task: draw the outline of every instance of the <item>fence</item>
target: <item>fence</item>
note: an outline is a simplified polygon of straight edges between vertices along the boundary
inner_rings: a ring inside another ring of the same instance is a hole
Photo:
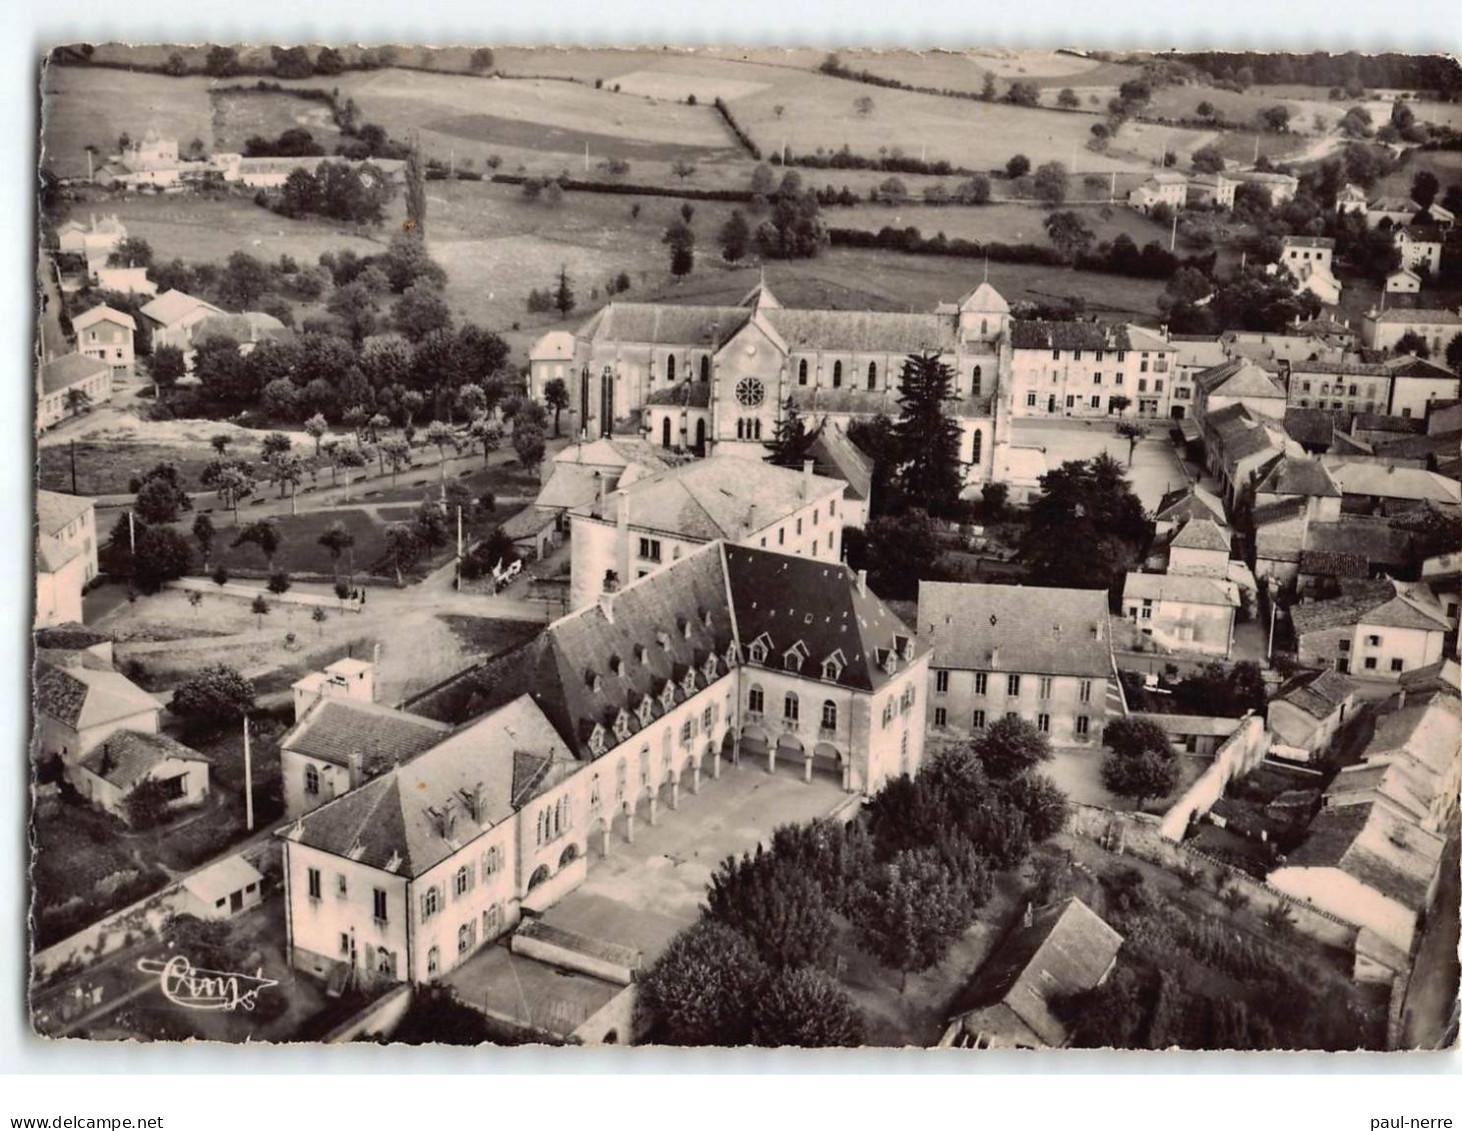
[[[1295,929],[1322,944],[1352,950],[1358,931],[1356,927],[1326,912],[1295,899],[1227,864],[1174,841],[1162,831],[1165,820],[1144,814],[1125,813],[1072,802],[1068,831],[1095,842],[1118,855],[1127,854],[1171,871],[1205,870],[1225,877],[1225,883],[1249,897],[1249,906],[1260,916],[1276,906],[1288,908]]]

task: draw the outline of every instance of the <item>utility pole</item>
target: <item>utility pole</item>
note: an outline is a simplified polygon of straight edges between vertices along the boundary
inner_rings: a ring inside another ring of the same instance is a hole
[[[1111,174],[1109,193],[1109,198],[1108,203],[1110,204],[1114,203],[1115,197],[1115,185],[1116,173],[1114,170]]]
[[[1176,208],[1173,215],[1170,239],[1170,252],[1175,252],[1177,216]]]
[[[127,511],[129,530],[129,549],[135,560],[136,541],[135,534],[135,518],[134,511],[130,509]],[[135,570],[135,561],[134,563],[134,572]]]
[[[249,720],[246,714],[243,720],[245,790],[246,822],[246,831],[252,832],[254,827],[252,790],[251,754]]]

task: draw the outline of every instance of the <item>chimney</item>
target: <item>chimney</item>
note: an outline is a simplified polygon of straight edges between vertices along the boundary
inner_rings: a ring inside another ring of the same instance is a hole
[[[992,669],[999,669],[1000,650],[998,646],[991,648],[990,661],[990,665]]]
[[[470,813],[474,821],[480,825],[484,823],[486,796],[485,783],[479,780],[475,783],[471,789],[468,802]]]
[[[457,809],[453,798],[448,798],[443,805],[440,819],[443,839],[451,840],[455,838],[457,818]]]
[[[859,569],[857,572],[857,590],[860,595],[867,595],[867,569]]]
[[[804,459],[802,466],[803,473],[802,492],[803,499],[807,497],[814,474],[815,461],[811,459]]]
[[[360,785],[363,781],[362,772],[362,758],[360,752],[353,750],[347,755],[348,783],[348,788],[353,789]]]

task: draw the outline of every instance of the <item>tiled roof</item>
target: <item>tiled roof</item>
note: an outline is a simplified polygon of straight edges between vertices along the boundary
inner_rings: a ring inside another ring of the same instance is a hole
[[[77,518],[94,508],[94,500],[88,497],[66,494],[41,489],[36,492],[36,508],[39,531],[44,534],[56,534]]]
[[[304,716],[280,742],[281,749],[340,766],[348,766],[352,755],[359,755],[361,771],[373,777],[395,763],[407,760],[441,741],[450,728],[445,724],[372,703],[325,696],[308,709]]]
[[[1309,375],[1386,376],[1391,371],[1386,365],[1353,360],[1336,361],[1314,360],[1292,361],[1291,372],[1296,375]]]
[[[893,417],[899,414],[898,395],[896,388],[874,391],[851,388],[832,388],[812,386],[794,386],[789,394],[794,407],[806,417],[826,414],[876,415],[881,413]],[[956,418],[988,418],[991,414],[992,396],[966,397],[946,402],[946,412]]]
[[[126,793],[161,763],[170,759],[206,763],[210,760],[201,754],[165,735],[127,730],[119,730],[112,733],[81,760],[81,766]]]
[[[1093,989],[1109,971],[1124,940],[1119,934],[1077,897],[1035,911],[1029,926],[1019,927],[1005,939],[991,958],[981,967],[972,984],[959,1000],[970,1013],[999,1003],[1009,1007],[1047,1046],[1058,1047],[1065,1043],[1066,1031],[1049,1007],[1053,1000]]]
[[[1343,463],[1332,468],[1332,474],[1344,494],[1456,504],[1462,503],[1462,485],[1435,472],[1417,468],[1399,467],[1395,465],[1356,461]]]
[[[1345,676],[1327,669],[1317,673],[1300,675],[1293,678],[1275,697],[1292,705],[1318,720],[1323,720],[1340,707],[1346,698],[1354,693],[1356,685]]]
[[[576,464],[598,467],[624,468],[634,465],[650,471],[657,471],[683,462],[664,449],[642,440],[618,437],[603,437],[591,441],[569,444],[553,457],[553,465]]]
[[[1462,313],[1444,309],[1412,308],[1393,308],[1374,314],[1366,315],[1379,323],[1403,325],[1462,325]]]
[[[928,313],[782,309],[763,309],[758,314],[780,334],[790,352],[821,350],[847,353],[858,352],[911,354],[924,351],[953,352],[957,344],[957,323],[955,319]]]
[[[1220,524],[1226,520],[1221,502],[1207,489],[1195,484],[1187,488],[1182,488],[1169,492],[1161,499],[1155,517],[1157,521],[1178,522],[1193,518],[1206,518]]]
[[[98,375],[110,373],[110,366],[102,359],[75,353],[64,355],[42,365],[39,371],[39,386],[43,393],[55,393]]]
[[[78,730],[149,711],[159,712],[162,704],[118,672],[84,667],[59,667],[44,662],[37,665],[34,682],[34,696],[37,710],[73,729]]]
[[[169,326],[177,322],[201,306],[215,313],[221,313],[220,309],[202,300],[173,288],[155,297],[141,308],[140,313],[164,326]]]
[[[1131,348],[1127,328],[1122,325],[1110,325],[1087,321],[1058,321],[1016,320],[1011,323],[1011,345],[1018,349],[1114,349],[1123,350]]]
[[[500,528],[504,535],[513,540],[518,540],[533,537],[559,520],[555,511],[538,506],[529,506],[511,517],[501,524]]]
[[[300,843],[408,877],[418,877],[503,820],[533,796],[558,783],[576,764],[551,724],[529,697],[521,696],[459,730],[429,750],[302,817],[283,835]]]
[[[958,305],[960,310],[975,313],[993,313],[1008,314],[1010,309],[1009,304],[994,287],[985,281],[961,299]]]
[[[1382,566],[1400,566],[1407,561],[1412,534],[1391,525],[1386,518],[1355,515],[1348,515],[1334,523],[1312,523],[1309,527],[1305,547],[1309,550],[1363,555],[1369,563]]]
[[[1249,396],[1264,398],[1285,398],[1284,390],[1267,370],[1250,360],[1241,356],[1197,373],[1194,378],[1195,385],[1210,395],[1217,394],[1240,397]]]
[[[132,316],[104,304],[100,304],[75,316],[72,320],[73,329],[79,332],[97,322],[105,321],[117,324],[135,332],[136,324]]]
[[[1171,543],[1172,548],[1221,551],[1228,552],[1231,546],[1231,539],[1226,530],[1214,522],[1204,518],[1192,518],[1185,523]]]
[[[1287,455],[1279,460],[1261,480],[1255,490],[1255,496],[1270,494],[1284,496],[1325,497],[1340,498],[1341,492],[1334,479],[1318,458]]]
[[[534,504],[539,508],[561,510],[584,506],[592,503],[598,498],[602,478],[606,480],[603,487],[607,491],[614,489],[618,476],[584,465],[554,463],[548,480],[541,489]]]
[[[1359,412],[1353,418],[1352,427],[1354,431],[1391,432],[1405,434],[1424,434],[1426,430],[1426,423],[1423,417],[1407,417],[1371,412]]]
[[[1235,608],[1240,604],[1237,585],[1231,581],[1195,576],[1128,572],[1123,590],[1123,600],[1143,599]]]
[[[1369,561],[1365,554],[1357,552],[1306,549],[1301,551],[1299,558],[1299,571],[1301,575],[1324,577],[1344,577],[1363,578],[1369,575]]]
[[[596,319],[590,336],[594,341],[637,343],[711,348],[720,346],[751,317],[752,311],[743,307],[682,305],[666,303],[626,303],[614,302],[604,308]],[[589,326],[579,332],[584,336]]]
[[[1333,442],[1336,431],[1349,428],[1349,413],[1308,407],[1287,407],[1283,420],[1284,431],[1294,440],[1304,445],[1328,446]]]
[[[1256,529],[1275,523],[1285,522],[1304,514],[1309,504],[1302,496],[1284,497],[1276,501],[1256,505],[1251,513],[1252,522]]]
[[[1432,360],[1419,358],[1413,355],[1403,355],[1398,357],[1388,359],[1381,363],[1386,370],[1398,376],[1457,381],[1458,377],[1452,371]]]
[[[1432,606],[1405,584],[1383,579],[1375,581],[1342,583],[1342,595],[1325,601],[1304,601],[1290,609],[1295,632],[1300,635],[1319,630],[1358,624],[1381,627],[1409,628],[1430,631],[1445,631],[1446,618],[1439,606]]]
[[[820,498],[844,489],[839,481],[736,456],[714,456],[642,478],[617,492],[607,500],[607,513],[597,516],[613,521],[621,508],[627,506],[630,526],[708,541],[718,538],[738,540],[766,529]]]
[[[816,437],[808,453],[815,462],[817,474],[832,478],[842,479],[847,485],[846,494],[865,500],[871,496],[873,463],[847,436],[841,427],[834,423],[824,422],[818,427]]]
[[[199,322],[193,332],[194,342],[201,343],[216,338],[225,338],[240,343],[250,343],[268,340],[291,340],[294,332],[275,316],[260,312],[247,311],[239,313],[218,313],[210,314]]]
[[[1334,249],[1335,241],[1329,238],[1307,236],[1287,235],[1281,238],[1282,245],[1286,247],[1313,248],[1327,248]]]
[[[184,888],[208,905],[237,891],[243,890],[251,884],[262,885],[264,876],[240,855],[233,855],[189,875],[182,881]]]
[[[1423,909],[1439,851],[1435,842],[1411,823],[1396,816],[1381,805],[1371,804],[1323,808],[1313,821],[1306,840],[1289,857],[1286,865],[1298,867],[1335,867],[1367,886],[1417,912]]]
[[[1111,643],[1105,591],[920,581],[916,627],[922,641],[931,647],[935,667],[1107,678],[1112,673]]]

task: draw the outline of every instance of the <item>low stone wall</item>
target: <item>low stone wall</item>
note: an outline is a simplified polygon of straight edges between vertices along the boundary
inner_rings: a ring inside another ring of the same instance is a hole
[[[163,583],[165,589],[202,592],[206,595],[222,595],[251,601],[258,596],[264,596],[269,602],[309,606],[317,606],[336,611],[357,612],[361,610],[362,602],[349,599],[341,599],[333,595],[322,595],[290,590],[280,594],[271,593],[264,585],[254,586],[231,582],[220,586],[208,579],[194,578],[183,578]]]
[[[373,1001],[359,1013],[343,1022],[320,1039],[322,1044],[346,1044],[362,1037],[389,1036],[410,1008],[414,995],[414,989],[411,983],[401,983],[381,997]]]
[[[1226,874],[1229,884],[1249,897],[1251,909],[1262,915],[1275,905],[1283,905],[1290,911],[1295,929],[1323,944],[1348,950],[1353,949],[1358,928],[1309,904],[1295,899],[1227,864],[1174,841],[1164,833],[1163,820],[1144,814],[1124,813],[1072,802],[1067,831],[1093,841],[1115,854],[1127,854],[1174,872],[1199,869]]]
[[[1189,787],[1163,816],[1161,822],[1161,832],[1170,841],[1181,842],[1193,820],[1206,814],[1223,794],[1228,783],[1247,774],[1260,764],[1268,750],[1270,738],[1261,718],[1250,713],[1240,720],[1236,729],[1216,751],[1212,765]]]

